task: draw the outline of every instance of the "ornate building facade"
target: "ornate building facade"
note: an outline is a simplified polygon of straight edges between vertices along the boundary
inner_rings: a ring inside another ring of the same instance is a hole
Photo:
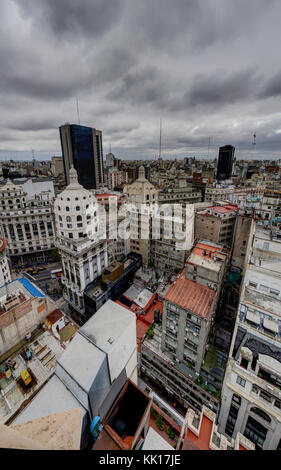
[[[1,226],[2,235],[8,242],[8,250],[12,263],[28,264],[34,261],[47,259],[54,248],[54,223],[52,207],[52,196],[50,192],[46,191],[40,193],[32,198],[29,198],[26,192],[24,192],[21,185],[17,185],[8,179],[6,184],[0,188]]]
[[[98,277],[108,265],[107,243],[106,236],[102,233],[103,225],[99,219],[99,207],[96,198],[90,191],[85,189],[79,184],[76,170],[72,168],[69,173],[70,183],[67,187],[55,200],[54,206],[56,225],[56,245],[59,250],[62,262],[63,272],[62,281],[64,285],[64,297],[72,309],[78,312],[83,322],[85,311],[83,296],[86,286]]]

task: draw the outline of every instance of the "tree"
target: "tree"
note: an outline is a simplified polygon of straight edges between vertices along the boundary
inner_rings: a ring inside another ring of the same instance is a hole
[[[54,261],[58,261],[60,260],[59,251],[58,253],[58,248],[54,248],[51,253],[51,256]]]

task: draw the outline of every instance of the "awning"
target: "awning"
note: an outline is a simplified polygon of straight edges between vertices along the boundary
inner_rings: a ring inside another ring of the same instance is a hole
[[[260,316],[254,313],[248,311],[246,315],[246,319],[249,321],[258,325],[260,324]]]
[[[265,318],[263,324],[264,328],[265,328],[277,334],[279,329],[278,327],[278,323],[272,320]]]

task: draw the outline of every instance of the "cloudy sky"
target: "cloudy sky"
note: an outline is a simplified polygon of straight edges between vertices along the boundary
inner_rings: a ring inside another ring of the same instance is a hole
[[[76,96],[79,100],[81,124],[103,130],[104,154],[108,153],[110,142],[115,155],[122,158],[155,158],[159,151],[159,120],[163,119],[163,157],[207,156],[210,136],[210,157],[216,157],[219,145],[233,144],[237,147],[237,158],[281,158],[281,0],[46,0],[1,0],[0,33],[0,159],[31,157],[31,148],[39,159],[61,154],[58,126],[66,122],[77,123]],[[257,136],[257,146],[252,145],[254,132]]]

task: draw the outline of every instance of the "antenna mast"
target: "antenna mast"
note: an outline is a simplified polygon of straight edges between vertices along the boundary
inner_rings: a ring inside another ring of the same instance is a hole
[[[208,160],[209,158],[210,147],[211,141],[211,137],[209,137],[208,144]]]
[[[76,101],[77,111],[78,123],[80,126],[80,119],[79,110],[79,106],[78,97],[76,97]]]
[[[162,118],[160,118],[160,135],[159,150],[159,160],[161,159],[162,145]]]

